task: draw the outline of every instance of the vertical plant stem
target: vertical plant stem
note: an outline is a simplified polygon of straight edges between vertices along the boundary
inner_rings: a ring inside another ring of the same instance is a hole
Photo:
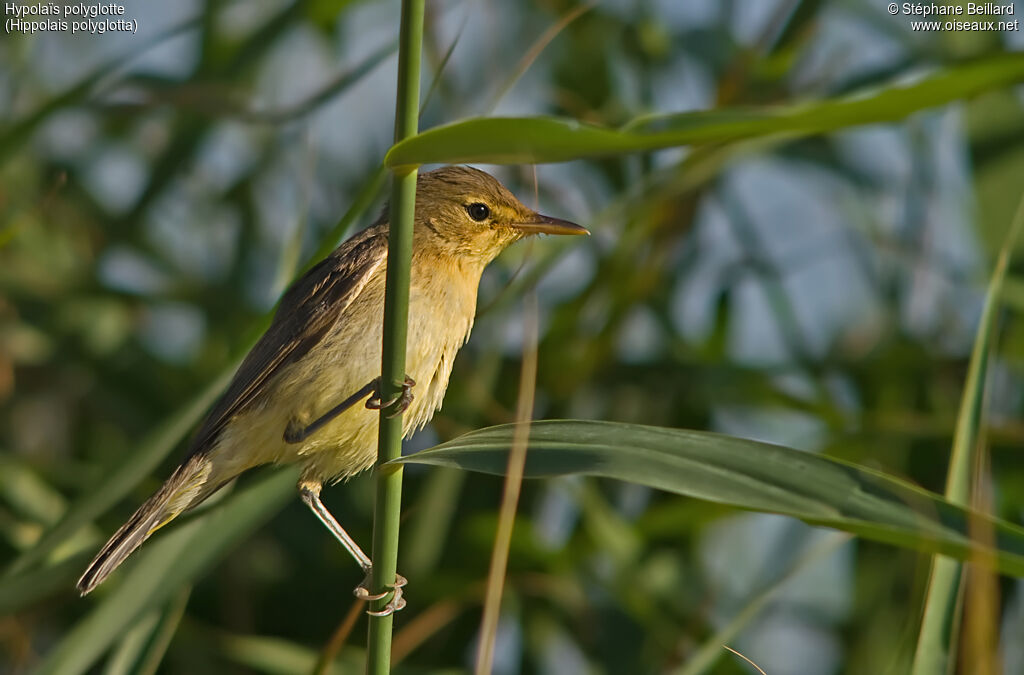
[[[319,655],[317,662],[313,668],[312,675],[327,675],[331,670],[338,653],[350,635],[365,607],[365,603],[361,601],[355,601],[351,605],[349,610]]]
[[[485,596],[475,670],[475,675],[489,675],[492,669],[503,588],[515,517],[523,478],[535,390],[537,366],[538,312],[535,295],[529,295],[524,310],[523,358],[516,418],[516,426],[509,454],[504,490],[492,554]]]
[[[1024,199],[1022,199],[996,262],[989,285],[973,348],[963,395],[955,429],[945,496],[953,504],[966,505],[970,502],[973,468],[983,414],[985,385],[989,355],[993,347],[1003,282],[1016,241],[1024,224]],[[963,605],[963,565],[958,561],[942,556],[934,556],[932,563],[921,626],[912,671],[914,675],[941,675],[954,672],[957,641]],[[979,534],[974,530],[971,538],[976,538]]]
[[[382,353],[382,393],[385,400],[400,394],[405,371],[411,254],[417,173],[415,169],[394,175],[392,185]],[[402,467],[380,467],[384,463],[401,455],[402,415],[389,416],[390,412],[382,409],[379,424],[378,463],[372,556],[374,563],[370,592],[377,594],[387,591],[396,579],[402,480]],[[424,15],[424,0],[403,0],[401,17],[395,131],[395,142],[416,135],[418,123],[420,62]],[[367,674],[382,675],[390,672],[390,664],[393,615],[369,618]],[[382,610],[391,598],[390,594],[370,604],[372,610]]]

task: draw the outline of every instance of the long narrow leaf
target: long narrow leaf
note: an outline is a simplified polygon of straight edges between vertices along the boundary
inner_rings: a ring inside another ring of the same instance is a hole
[[[221,649],[227,658],[244,667],[246,672],[263,673],[270,675],[308,675],[317,663],[317,653],[305,646],[276,637],[266,636],[234,635],[224,635],[219,641]],[[331,675],[342,675],[362,672],[365,655],[359,646],[347,646],[344,652],[337,660],[332,662],[327,672]]]
[[[894,85],[879,91],[865,92],[841,98],[780,107],[725,109],[654,116],[642,119],[617,130],[585,124],[570,119],[550,117],[518,118],[474,118],[434,128],[395,144],[384,159],[387,166],[394,168],[430,163],[493,163],[502,164],[560,162],[590,157],[647,151],[675,146],[712,144],[777,134],[805,135],[832,131],[854,126],[900,120],[915,112],[1008,86],[1024,80],[1024,53],[991,57],[969,64],[950,68],[910,85]]]
[[[978,434],[982,420],[987,367],[997,321],[999,306],[1009,261],[1024,223],[1024,199],[1022,199],[1001,250],[991,277],[971,356],[968,373],[957,421],[947,479],[946,496],[951,503],[965,505],[969,503]],[[948,672],[954,653],[956,627],[959,623],[962,605],[956,601],[962,585],[962,566],[958,561],[938,557],[933,560],[913,668],[914,675],[938,675]]]
[[[4,579],[0,584],[0,596],[9,579],[43,560],[58,546],[64,542],[81,527],[103,513],[121,499],[145,477],[151,473],[185,436],[224,388],[235,367],[233,364],[202,392],[172,416],[141,443],[138,451],[125,458],[119,458],[118,463],[106,476],[100,485],[69,507],[63,519],[43,536],[35,546],[16,559],[5,572]]]
[[[167,535],[147,545],[116,588],[87,616],[69,632],[38,668],[37,673],[69,675],[85,672],[135,620],[148,611],[157,610],[181,587],[191,582],[279,509],[293,493],[298,470],[293,467],[269,475],[231,496],[222,504],[192,521],[173,528]]]
[[[151,637],[160,619],[160,612],[153,611],[137,620],[128,628],[111,654],[106,663],[103,675],[130,675],[132,667],[136,664],[147,642]]]
[[[982,560],[1009,574],[1024,576],[1024,529],[968,510],[903,481],[857,465],[788,448],[714,433],[597,421],[559,420],[533,423],[530,433],[530,448],[526,468],[526,477],[547,477],[574,474],[593,475],[639,483],[675,493],[750,510],[790,515],[811,524],[831,527],[902,547],[945,554],[960,559]],[[395,461],[450,466],[499,475],[504,472],[515,425],[502,425],[471,432],[446,443]],[[968,529],[971,522],[982,522],[993,531],[995,549],[970,539]]]
[[[12,614],[40,600],[61,590],[69,590],[72,586],[72,580],[81,573],[89,559],[87,554],[84,552],[52,565],[30,570],[4,579],[0,585],[0,616]]]

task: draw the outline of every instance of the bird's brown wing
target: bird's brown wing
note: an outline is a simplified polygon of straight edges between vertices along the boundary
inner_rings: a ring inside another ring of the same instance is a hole
[[[323,339],[375,271],[387,260],[387,227],[376,225],[354,236],[295,282],[284,295],[270,326],[246,357],[225,392],[207,416],[191,444],[189,455],[201,453],[209,449],[230,420],[253,403],[263,390],[265,384],[283,367],[298,360]]]

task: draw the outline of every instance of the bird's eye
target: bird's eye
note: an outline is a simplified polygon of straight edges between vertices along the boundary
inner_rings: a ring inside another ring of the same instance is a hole
[[[488,206],[482,203],[471,203],[466,208],[468,213],[472,219],[479,222],[487,219],[490,214],[490,210]]]

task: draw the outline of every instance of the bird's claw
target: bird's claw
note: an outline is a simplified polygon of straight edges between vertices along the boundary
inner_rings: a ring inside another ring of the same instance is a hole
[[[395,409],[387,417],[392,418],[404,412],[412,402],[414,397],[412,393],[412,388],[416,383],[412,378],[406,375],[402,384],[402,391],[387,402],[382,402],[382,395],[380,389],[380,378],[376,380],[376,388],[371,396],[365,403],[365,408],[378,410],[390,408],[394,405]]]
[[[380,611],[367,610],[368,615],[376,617],[388,616],[404,608],[406,604],[402,590],[408,583],[406,578],[401,575],[396,575],[395,583],[386,587],[390,590],[375,594],[369,592],[368,584],[370,580],[370,573],[353,591],[355,597],[370,602],[382,599],[393,593],[392,599]]]

